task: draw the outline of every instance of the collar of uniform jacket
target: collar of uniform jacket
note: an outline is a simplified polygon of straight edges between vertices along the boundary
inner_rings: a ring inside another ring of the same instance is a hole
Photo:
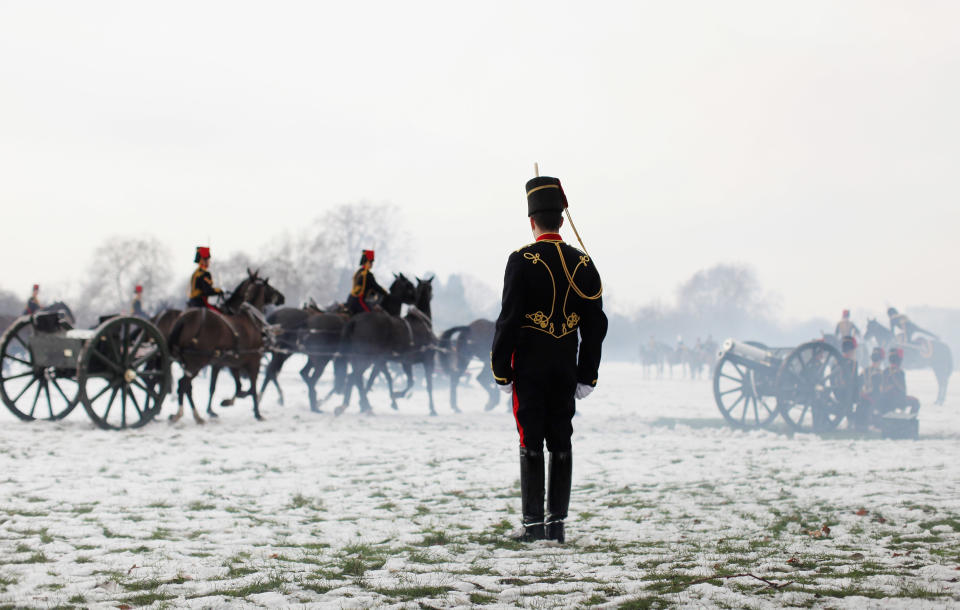
[[[537,242],[549,240],[552,241],[563,241],[561,235],[557,233],[544,233],[537,237],[536,240]]]

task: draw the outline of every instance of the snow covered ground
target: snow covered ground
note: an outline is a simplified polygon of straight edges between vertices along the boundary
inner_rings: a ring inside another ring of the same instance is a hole
[[[920,441],[793,436],[769,431],[740,432],[723,425],[706,380],[645,380],[639,365],[612,363],[604,366],[598,391],[578,405],[574,441],[574,481],[567,544],[515,545],[506,535],[519,524],[516,428],[505,405],[483,413],[484,392],[475,384],[461,390],[462,415],[449,412],[445,378],[435,392],[440,417],[429,418],[422,389],[391,411],[383,387],[372,392],[376,417],[360,416],[355,406],[341,417],[310,414],[293,359],[283,375],[287,406],[279,406],[271,389],[262,408],[266,422],[253,421],[248,399],[201,427],[188,416],[173,426],[164,421],[174,407],[168,400],[162,420],[139,430],[110,433],[93,428],[80,407],[66,421],[24,423],[0,412],[0,607],[277,606],[359,607],[558,606],[879,607],[960,607],[960,378],[955,378],[945,406],[933,407],[933,373],[909,372],[910,390],[922,400]]]

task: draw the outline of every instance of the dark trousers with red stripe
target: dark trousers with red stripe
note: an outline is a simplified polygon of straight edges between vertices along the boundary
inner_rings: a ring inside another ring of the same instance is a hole
[[[521,446],[537,451],[543,451],[544,440],[550,453],[571,451],[572,422],[575,412],[575,396],[576,382],[574,376],[542,374],[517,374],[513,394],[513,409],[519,435]]]

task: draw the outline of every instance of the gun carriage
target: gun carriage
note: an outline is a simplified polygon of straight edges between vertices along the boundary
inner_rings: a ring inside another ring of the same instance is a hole
[[[851,362],[844,359],[838,350],[822,341],[809,342],[794,348],[771,348],[757,342],[742,342],[729,339],[722,345],[714,370],[713,386],[716,403],[724,418],[732,425],[742,428],[762,428],[771,426],[780,416],[793,431],[823,432],[835,429],[852,413],[856,392],[856,375]]]
[[[145,425],[159,413],[163,400],[170,388],[170,356],[163,336],[153,324],[144,319],[128,316],[107,317],[93,330],[73,329],[57,311],[19,317],[0,337],[0,397],[10,411],[22,420],[31,421],[37,419],[58,420],[64,418],[80,403],[94,424],[105,429],[135,428]]]

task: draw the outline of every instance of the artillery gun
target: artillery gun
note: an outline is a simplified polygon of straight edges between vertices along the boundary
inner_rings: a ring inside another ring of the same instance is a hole
[[[758,342],[742,342],[728,338],[722,345],[714,368],[713,385],[715,401],[725,420],[734,426],[747,429],[771,427],[780,416],[791,430],[801,432],[825,432],[836,429],[844,419],[850,416],[857,396],[855,362],[845,359],[837,349],[822,341],[812,341],[793,348],[772,348]]]

